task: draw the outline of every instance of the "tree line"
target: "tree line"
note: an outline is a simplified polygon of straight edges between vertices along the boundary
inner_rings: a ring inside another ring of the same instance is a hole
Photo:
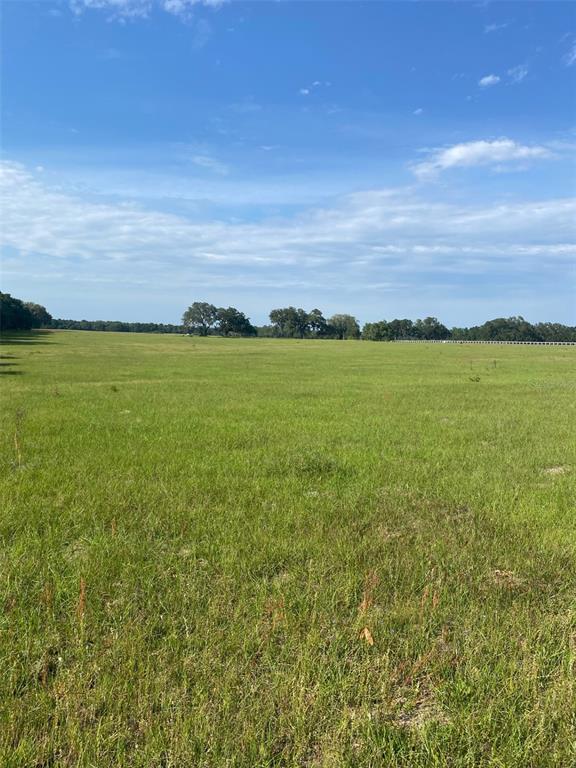
[[[94,321],[63,319],[53,319],[51,323],[48,327],[55,329],[99,331],[139,333],[146,333],[183,334],[183,329],[181,325],[159,323],[112,321],[104,321],[98,320]]]
[[[25,302],[13,297],[9,294],[0,292],[0,329],[5,330],[29,330],[33,328],[50,327],[52,321],[52,317],[43,306],[32,302]]]
[[[229,335],[256,335],[260,337],[339,339],[359,339],[375,341],[424,340],[524,341],[576,341],[576,327],[555,323],[542,323],[532,324],[520,316],[492,319],[479,326],[448,328],[433,316],[415,320],[403,319],[384,320],[365,324],[362,329],[354,316],[347,314],[337,314],[326,319],[320,310],[315,308],[308,312],[301,308],[289,307],[273,309],[269,315],[270,324],[253,327],[242,313],[232,310],[242,318],[240,325],[223,327],[220,313],[225,312],[205,302],[195,302],[184,313],[182,321],[185,332],[205,336],[214,334]]]
[[[350,315],[337,314],[327,320],[319,309],[314,309],[308,312],[301,308],[290,307],[274,309],[269,313],[270,325],[253,326],[244,314],[235,308],[218,308],[206,302],[195,302],[183,313],[182,322],[185,332],[202,336],[215,335],[257,336],[287,338],[331,338],[336,339],[359,338],[361,334],[359,326],[355,318]]]
[[[365,324],[362,331],[362,338],[367,340],[382,341],[409,340],[446,340],[479,341],[567,341],[576,342],[576,327],[555,323],[544,322],[532,324],[519,315],[514,317],[492,319],[479,326],[447,328],[435,318],[431,317],[414,321],[408,319],[385,321]]]
[[[367,323],[361,328],[355,317],[348,314],[336,314],[326,319],[318,308],[309,311],[291,306],[273,309],[269,314],[269,325],[254,326],[245,314],[234,307],[220,308],[207,302],[194,302],[184,311],[181,324],[147,323],[139,322],[70,320],[53,318],[44,306],[31,302],[24,302],[0,291],[0,330],[5,331],[41,328],[142,333],[167,333],[248,337],[263,337],[309,339],[361,339],[374,341],[423,340],[500,341],[576,341],[576,327],[555,323],[530,323],[521,316],[492,319],[479,326],[449,328],[433,317],[415,320],[397,319]]]

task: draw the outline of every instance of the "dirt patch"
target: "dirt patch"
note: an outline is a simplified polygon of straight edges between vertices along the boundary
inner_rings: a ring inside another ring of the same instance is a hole
[[[544,473],[550,475],[558,475],[565,474],[570,471],[570,467],[563,465],[554,466],[550,467],[544,469]]]
[[[431,691],[427,687],[420,690],[418,698],[409,703],[402,698],[397,699],[396,704],[400,706],[400,711],[394,716],[393,721],[394,725],[401,728],[413,730],[418,730],[432,724],[446,725],[449,721],[436,701]]]
[[[405,533],[401,530],[395,530],[391,529],[384,525],[380,525],[377,529],[378,536],[382,541],[387,542],[402,537]]]
[[[496,569],[491,572],[491,579],[499,586],[509,588],[515,588],[521,586],[524,580],[512,571]]]

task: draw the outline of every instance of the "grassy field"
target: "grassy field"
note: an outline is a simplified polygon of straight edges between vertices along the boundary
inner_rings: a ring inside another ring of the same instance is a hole
[[[144,768],[299,767],[567,767],[576,764],[575,683],[576,661],[576,350],[567,348],[379,344],[366,342],[253,340],[74,332],[46,332],[9,339],[2,348],[1,533],[0,569],[2,596],[0,765],[31,768],[133,766]]]

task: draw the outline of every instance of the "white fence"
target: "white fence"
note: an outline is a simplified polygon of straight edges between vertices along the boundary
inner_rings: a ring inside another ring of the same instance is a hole
[[[449,344],[496,344],[525,345],[552,346],[576,346],[576,342],[564,341],[509,341],[487,340],[437,340],[415,339],[395,339],[394,342],[399,343],[426,343]]]

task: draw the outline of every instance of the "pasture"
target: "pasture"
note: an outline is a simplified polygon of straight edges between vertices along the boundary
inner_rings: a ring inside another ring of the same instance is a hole
[[[576,760],[575,689],[576,641],[576,349],[557,347],[475,346],[214,338],[60,331],[16,335],[5,340],[1,354],[1,587],[2,591],[0,763],[8,768],[131,766],[141,768],[339,768],[343,767],[564,768]]]

